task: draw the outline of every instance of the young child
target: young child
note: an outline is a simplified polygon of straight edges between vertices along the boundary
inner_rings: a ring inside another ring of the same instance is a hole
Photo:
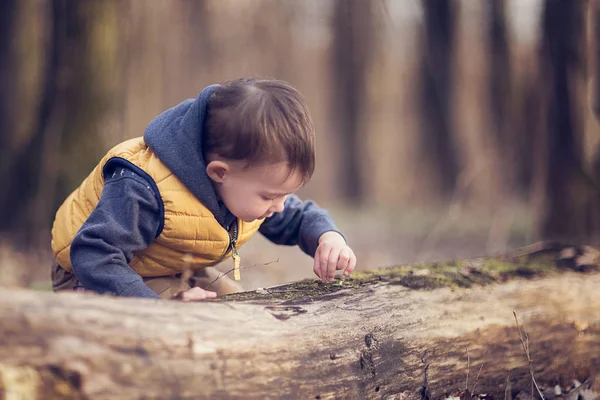
[[[257,231],[276,244],[297,245],[314,259],[314,273],[322,279],[332,280],[337,269],[348,275],[355,267],[356,257],[327,212],[310,201],[302,201],[293,193],[311,178],[315,163],[314,127],[304,99],[293,87],[283,81],[256,79],[240,79],[204,88],[196,99],[189,99],[157,116],[147,127],[143,136],[126,141],[112,148],[83,182],[64,202],[57,212],[52,231],[52,248],[56,262],[52,271],[53,290],[86,290],[123,296],[154,298],[180,298],[185,301],[199,300],[242,290],[236,282],[224,276],[206,289],[219,273],[212,266],[230,257],[235,268],[234,279],[239,280],[240,249]],[[181,278],[186,271],[194,271],[194,284],[190,285]]]

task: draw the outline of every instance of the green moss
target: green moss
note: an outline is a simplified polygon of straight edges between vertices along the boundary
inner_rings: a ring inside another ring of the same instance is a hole
[[[311,280],[304,280],[284,285],[252,291],[237,293],[220,297],[220,300],[292,300],[305,299],[305,300],[332,294],[341,290],[359,287],[361,283],[353,279],[338,279],[332,282],[325,282],[317,279]]]
[[[305,280],[272,288],[234,294],[222,297],[223,300],[266,300],[303,301],[334,294],[343,289],[352,289],[381,283],[393,285],[399,285],[418,290],[428,290],[444,287],[460,287],[467,288],[476,285],[484,285],[516,278],[535,278],[565,270],[586,271],[599,269],[597,256],[589,257],[589,252],[597,250],[563,246],[511,255],[467,260],[452,260],[414,265],[402,265],[386,268],[356,272],[349,278],[338,278],[333,282],[324,282],[317,280]],[[582,255],[587,257],[585,268],[581,268]],[[572,256],[564,256],[567,252]]]

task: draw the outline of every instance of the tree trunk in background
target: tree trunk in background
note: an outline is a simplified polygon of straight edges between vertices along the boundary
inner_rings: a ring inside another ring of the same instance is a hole
[[[594,70],[592,71],[593,77],[593,81],[591,101],[592,101],[591,105],[599,124],[600,122],[600,0],[592,0],[590,6],[590,10],[593,14],[593,24],[592,32],[594,43],[594,50],[592,56],[594,59]]]
[[[536,142],[542,134],[540,133],[542,124],[541,95],[541,84],[534,67],[533,70],[525,72],[526,77],[521,77],[522,84],[518,87],[514,86],[515,92],[512,98],[517,105],[515,108],[515,124],[514,128],[518,139],[515,145],[516,157],[521,168],[517,169],[515,179],[516,186],[525,192],[525,197],[532,192],[536,167],[539,163],[535,160],[541,158],[537,154],[537,150]]]
[[[69,25],[69,17],[76,15],[77,8],[67,0],[51,0],[51,24],[52,34],[46,58],[46,67],[44,72],[40,106],[37,122],[30,145],[23,157],[35,157],[36,162],[28,162],[30,169],[28,173],[30,177],[28,188],[31,192],[30,203],[26,204],[25,210],[27,217],[22,220],[26,222],[24,227],[27,237],[25,244],[41,245],[48,236],[41,233],[50,221],[58,168],[57,163],[60,158],[61,141],[65,115],[67,111],[65,104],[66,87],[69,82],[70,71],[65,70],[66,65],[75,54],[68,54],[68,33],[73,34],[73,29]],[[80,29],[74,29],[77,34]]]
[[[497,152],[501,161],[495,172],[501,175],[502,194],[511,190],[516,193],[515,187],[517,172],[524,168],[516,151],[521,141],[519,137],[514,134],[513,123],[513,115],[510,104],[512,96],[511,90],[512,84],[511,69],[506,16],[506,4],[504,0],[493,0],[486,3],[488,30],[488,35],[487,39],[489,56],[489,68],[488,85],[489,103],[491,118],[490,132],[494,137],[497,144]]]
[[[42,214],[40,223],[45,224],[53,218],[53,212],[64,199],[88,174],[108,148],[103,142],[102,138],[115,130],[121,129],[115,112],[111,112],[122,104],[118,99],[122,89],[123,75],[121,60],[127,51],[121,36],[119,17],[123,12],[124,3],[115,0],[105,1],[82,2],[77,0],[64,0],[66,5],[64,49],[59,52],[61,58],[60,85],[57,99],[59,104],[54,105],[53,116],[47,127],[46,135],[51,134],[60,144],[58,151],[45,160],[46,172],[56,181],[56,188],[49,187],[48,199],[53,203]],[[41,193],[37,199],[43,198]],[[109,119],[109,114],[115,118]]]
[[[590,9],[592,20],[592,26],[590,31],[592,36],[592,68],[591,75],[592,81],[590,101],[590,105],[596,118],[596,122],[600,125],[600,0],[592,0],[590,4]],[[591,162],[591,173],[594,186],[592,190],[593,195],[590,198],[590,202],[588,206],[589,212],[589,228],[591,239],[591,243],[597,246],[600,245],[600,144],[597,144]]]
[[[338,137],[337,144],[338,148],[341,174],[340,179],[343,196],[351,203],[359,204],[365,196],[365,191],[361,176],[361,159],[364,158],[365,150],[360,145],[361,117],[367,94],[367,77],[369,66],[372,56],[374,20],[373,2],[361,0],[336,0],[334,8],[333,23],[333,61],[332,78],[333,108],[335,115]]]
[[[218,50],[215,42],[212,37],[210,11],[207,0],[198,0],[180,4],[181,9],[188,14],[185,20],[186,29],[185,44],[185,51],[190,60],[202,60],[202,68],[200,68],[192,62],[188,62],[184,64],[187,74],[184,81],[188,84],[195,81],[194,77],[206,75],[206,71],[214,67],[215,61],[214,56]],[[197,88],[199,93],[201,88]]]
[[[14,119],[16,118],[12,94],[16,93],[15,78],[18,68],[15,58],[15,28],[18,4],[16,0],[0,1],[0,148],[2,152],[0,159],[0,201],[0,232],[5,233],[10,231],[14,223],[10,217],[14,210],[9,208],[11,206],[10,201],[15,195],[12,191],[11,178],[13,171],[12,159],[13,149],[13,142],[15,142],[15,126]]]
[[[2,69],[2,73],[7,73],[11,81],[7,82],[9,98],[3,98],[2,103],[3,110],[7,115],[1,120],[3,135],[2,141],[3,151],[0,173],[0,186],[6,190],[0,191],[0,232],[7,235],[12,242],[26,245],[31,244],[32,232],[31,226],[32,202],[40,176],[42,172],[40,168],[42,155],[43,132],[25,132],[21,138],[17,128],[17,121],[21,118],[32,118],[28,113],[35,115],[35,110],[28,110],[25,106],[20,109],[11,105],[14,100],[13,96],[24,89],[18,85],[16,70],[25,73],[31,70],[25,65],[32,61],[17,56],[17,46],[21,44],[23,32],[14,25],[8,22],[7,26],[2,26],[3,31],[2,36],[10,43],[9,47],[2,45],[2,52],[10,54],[11,58],[7,60],[8,66],[7,70]],[[21,16],[23,3],[18,6],[11,1],[3,3],[1,12],[3,17],[14,21]],[[41,58],[46,70],[45,82],[53,83],[56,78],[50,56],[46,56]],[[47,47],[48,53],[52,54],[55,46],[53,38]],[[29,24],[34,23],[33,18],[26,18]],[[53,7],[47,6],[48,11]]]
[[[116,2],[82,2],[74,0],[52,0],[45,7],[42,18],[46,18],[50,26],[48,44],[40,61],[43,65],[40,87],[35,96],[40,99],[33,113],[35,121],[25,143],[4,154],[0,176],[2,187],[11,188],[0,195],[0,232],[9,233],[11,242],[21,247],[40,245],[47,249],[49,227],[54,211],[67,194],[74,188],[75,182],[87,175],[102,151],[96,144],[99,121],[108,105],[105,93],[113,87],[117,76],[105,68],[106,64],[114,61],[114,47],[118,37],[115,33],[101,31],[113,27],[110,23],[110,15],[116,15]],[[27,71],[26,64],[32,60],[22,58],[16,69]],[[14,118],[26,118],[22,111]],[[38,23],[32,19],[31,24]]]
[[[459,169],[456,152],[453,144],[454,138],[451,117],[451,91],[453,71],[452,52],[454,46],[456,13],[453,2],[449,0],[421,0],[424,13],[424,33],[421,48],[422,66],[420,70],[421,89],[420,94],[422,130],[421,128],[422,151],[426,153],[425,157],[433,168],[434,179],[438,187],[438,192],[441,199],[448,199],[453,193],[456,183]]]
[[[9,162],[6,179],[8,187],[12,188],[12,192],[6,194],[0,198],[0,220],[11,233],[11,240],[21,247],[40,244],[40,231],[49,224],[50,210],[53,205],[53,192],[56,181],[56,165],[49,165],[49,160],[58,158],[65,108],[66,78],[73,72],[65,70],[67,62],[77,58],[74,52],[68,53],[68,33],[80,35],[80,27],[76,26],[68,19],[77,17],[77,3],[68,6],[66,0],[52,0],[47,7],[50,34],[45,55],[42,59],[44,65],[41,88],[39,95],[40,101],[35,124],[26,145],[16,150]],[[29,60],[20,60],[23,64]]]
[[[540,192],[536,194],[541,201],[540,234],[542,238],[560,238],[583,239],[585,220],[585,204],[589,195],[589,188],[586,184],[583,172],[583,113],[581,101],[586,96],[579,88],[580,81],[585,75],[585,1],[546,0],[542,18],[542,35],[540,67],[539,77],[543,92],[542,104],[543,118],[542,140],[532,150],[533,154],[541,157],[537,178]]]
[[[8,149],[12,148],[12,133],[14,129],[12,118],[14,118],[14,103],[12,100],[12,94],[15,93],[14,82],[14,78],[17,70],[14,59],[14,26],[16,22],[17,0],[7,0],[0,3],[0,149]],[[7,162],[9,155],[3,153],[0,159],[0,187],[7,188],[5,178],[7,171]],[[4,229],[4,220],[0,217],[0,229]]]

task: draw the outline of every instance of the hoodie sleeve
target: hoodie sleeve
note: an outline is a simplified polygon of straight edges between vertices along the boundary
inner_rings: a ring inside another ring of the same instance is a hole
[[[319,208],[315,202],[308,200],[302,201],[295,195],[289,195],[285,202],[283,212],[277,213],[266,219],[264,223],[260,226],[259,232],[272,242],[281,245],[299,245],[301,250],[312,257],[314,257],[318,244],[319,237],[324,233],[330,231],[334,231],[343,236],[326,210]]]
[[[157,195],[147,181],[132,170],[120,166],[115,169],[106,171],[104,188],[99,202],[74,238],[71,246],[70,255],[75,275],[86,288],[101,293],[112,293],[118,296],[157,298],[160,297],[145,285],[140,275],[129,267],[134,252],[148,247],[154,240],[161,223]]]

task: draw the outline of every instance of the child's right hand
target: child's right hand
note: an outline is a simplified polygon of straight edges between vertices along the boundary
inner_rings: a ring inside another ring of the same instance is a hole
[[[205,290],[199,287],[194,287],[182,293],[178,296],[183,302],[198,301],[217,297],[217,293],[212,291]]]

